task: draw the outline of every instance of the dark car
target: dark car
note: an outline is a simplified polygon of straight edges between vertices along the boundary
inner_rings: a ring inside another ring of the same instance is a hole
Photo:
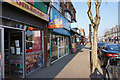
[[[118,44],[105,44],[100,48],[99,52],[100,58],[101,66],[106,66],[108,59],[114,57],[118,57],[119,54],[120,56],[120,45]]]
[[[98,42],[97,45],[97,52],[99,58],[99,50],[104,44],[108,44],[105,42]]]
[[[107,80],[120,80],[120,58],[110,58],[108,61],[106,68],[106,76]]]

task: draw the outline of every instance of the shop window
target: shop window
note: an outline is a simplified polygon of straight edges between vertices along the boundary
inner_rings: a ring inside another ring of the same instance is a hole
[[[31,72],[39,67],[42,67],[43,63],[43,58],[42,43],[42,32],[39,28],[27,27],[26,32],[26,59],[27,73]]]

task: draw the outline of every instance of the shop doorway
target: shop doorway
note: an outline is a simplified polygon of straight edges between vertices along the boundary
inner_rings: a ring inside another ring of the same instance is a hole
[[[51,62],[53,63],[59,59],[63,57],[69,53],[69,38],[65,36],[57,35],[52,34],[51,37]]]
[[[64,37],[63,36],[59,36],[58,39],[58,45],[59,43],[58,47],[59,53],[59,58],[64,56],[65,52],[64,54]]]
[[[2,28],[0,28],[0,80],[3,78],[4,78],[4,29]]]
[[[21,30],[6,28],[4,28],[4,52],[5,60],[4,58],[5,67],[4,65],[5,69],[5,77],[7,78],[16,77],[23,78],[24,68],[24,32]]]
[[[69,41],[68,37],[64,37],[64,52],[66,56],[69,52]]]

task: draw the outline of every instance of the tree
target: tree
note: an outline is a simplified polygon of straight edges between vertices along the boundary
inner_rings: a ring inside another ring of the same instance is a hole
[[[95,5],[96,9],[95,7],[96,11],[96,14],[94,20],[93,17],[91,9],[91,0],[88,0],[88,8],[89,8],[87,12],[89,18],[91,22],[91,26],[92,25],[94,30],[93,33],[93,40],[92,44],[93,42],[92,47],[92,65],[93,63],[92,68],[93,71],[92,72],[96,69],[94,68],[98,68],[98,63],[97,50],[97,37],[98,29],[100,22],[100,18],[99,9],[101,4],[101,0],[95,0]]]

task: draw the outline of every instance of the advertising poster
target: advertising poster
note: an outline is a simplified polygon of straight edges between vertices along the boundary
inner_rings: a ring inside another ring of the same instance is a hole
[[[16,48],[16,54],[20,54],[20,48]]]
[[[16,47],[19,47],[19,40],[15,40],[15,43]]]
[[[11,53],[14,54],[15,54],[15,48],[14,47],[10,47],[11,49]]]
[[[27,70],[26,68],[27,73],[31,72],[38,68],[38,67],[42,67],[43,63],[43,53],[41,52],[42,50],[42,32],[39,30],[33,30],[32,32],[31,30],[32,36],[30,34],[29,37],[30,39],[31,37],[32,41],[29,41],[28,47],[29,47],[26,51],[26,62]],[[29,46],[30,45],[32,46]]]

